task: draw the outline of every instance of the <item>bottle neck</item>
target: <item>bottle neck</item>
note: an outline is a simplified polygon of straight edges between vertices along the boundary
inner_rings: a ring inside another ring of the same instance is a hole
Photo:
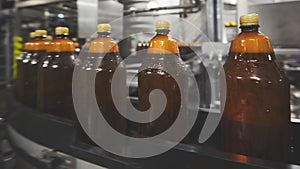
[[[240,27],[243,33],[244,32],[258,32],[259,30],[259,25],[252,25],[248,26],[240,26]]]
[[[59,39],[68,39],[68,35],[59,34],[61,35],[56,35],[56,38]]]
[[[111,33],[109,32],[98,32],[98,37],[111,37]]]
[[[171,30],[165,29],[161,30],[156,30],[156,33],[159,35],[168,35],[170,31]]]

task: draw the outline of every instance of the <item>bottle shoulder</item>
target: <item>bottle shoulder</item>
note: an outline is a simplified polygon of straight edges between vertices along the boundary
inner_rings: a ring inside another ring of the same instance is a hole
[[[75,43],[71,40],[67,38],[59,38],[55,39],[51,42],[50,43],[47,49],[48,52],[75,52]]]
[[[31,49],[35,51],[46,50],[47,48],[50,44],[50,42],[48,40],[44,39],[39,39],[32,41],[31,47],[32,47]]]
[[[260,32],[243,32],[234,38],[231,44],[230,52],[233,53],[274,53],[273,48],[269,38]]]
[[[147,52],[153,54],[179,54],[179,50],[177,41],[169,36],[170,35],[162,35],[158,34],[150,40],[148,50]]]
[[[109,37],[99,37],[95,39],[89,44],[89,53],[114,53],[119,52],[118,44],[117,43],[113,38]]]

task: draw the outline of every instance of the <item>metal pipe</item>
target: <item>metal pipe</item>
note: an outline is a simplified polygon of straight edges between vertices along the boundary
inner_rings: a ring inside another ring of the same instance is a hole
[[[40,6],[44,6],[46,5],[59,3],[64,2],[73,1],[71,0],[38,0],[40,1],[34,0],[26,0],[28,1],[24,1],[16,2],[16,3],[15,7],[18,8],[26,8]]]
[[[206,3],[207,10],[207,14],[208,38],[213,41],[218,42],[222,42],[223,40],[223,19],[222,15],[223,11],[223,1],[221,0],[207,0],[207,5]]]
[[[215,26],[216,30],[216,39],[214,39],[218,42],[224,42],[224,38],[223,33],[224,33],[223,28],[224,30],[223,15],[223,0],[216,0],[216,9],[215,13],[216,27]]]
[[[214,14],[215,16],[214,0],[207,0],[206,3],[206,13],[207,19],[206,17],[207,23],[207,31],[208,31],[207,33],[209,40],[214,41],[215,41],[215,29],[216,31],[215,26],[216,26],[215,23]]]
[[[193,13],[197,12],[201,10],[201,4],[200,0],[195,0],[195,3],[191,5],[181,5],[175,6],[163,7],[159,7],[147,9],[134,9],[124,10],[124,15],[128,15],[132,14],[143,13],[151,12],[163,10],[179,10],[177,9],[188,10],[186,11],[178,12],[175,14],[189,13]],[[196,7],[196,10],[192,10],[195,9]]]
[[[10,40],[11,32],[10,34],[11,29],[10,27],[10,23],[8,20],[6,23],[5,29],[6,27],[6,35],[5,40],[4,40],[6,45],[5,50],[5,63],[6,61],[5,65],[6,65],[5,67],[6,71],[5,71],[6,73],[5,78],[6,84],[8,87],[11,81],[11,65],[12,65],[11,61],[12,55],[11,56]]]

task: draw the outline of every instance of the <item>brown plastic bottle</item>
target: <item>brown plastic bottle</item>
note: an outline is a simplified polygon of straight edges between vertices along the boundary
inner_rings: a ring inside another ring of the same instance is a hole
[[[23,52],[21,54],[17,59],[17,70],[16,87],[16,95],[18,100],[22,102],[24,102],[24,80],[25,82],[24,75],[24,65],[27,59],[29,59],[26,57],[31,55],[30,54],[34,51],[32,51],[36,34],[35,32],[30,32],[30,40],[24,44]]]
[[[170,25],[168,21],[157,21],[156,26],[156,30],[157,34],[150,40],[149,45],[146,56],[143,61],[140,70],[142,70],[138,75],[138,107],[140,111],[147,111],[150,107],[149,96],[151,91],[155,89],[159,89],[163,91],[166,96],[167,100],[166,106],[162,115],[155,120],[151,122],[138,125],[138,137],[151,137],[160,134],[171,126],[176,119],[180,110],[181,106],[181,94],[177,83],[173,77],[168,73],[164,70],[172,71],[172,73],[180,78],[185,78],[181,76],[185,66],[180,61],[178,45],[176,41],[169,36],[170,29]],[[154,104],[160,104],[159,98]]]
[[[42,60],[46,53],[47,46],[49,45],[49,42],[46,40],[47,32],[46,30],[36,30],[36,39],[32,47],[32,53],[28,53],[25,60],[23,60],[24,66],[24,76],[23,74],[24,80],[24,104],[25,104],[33,108],[36,108],[37,90],[37,71],[38,65]]]
[[[72,78],[74,66],[75,52],[75,47],[74,42],[68,39],[69,29],[66,27],[56,27],[55,31],[56,35],[56,39],[51,42],[47,50],[47,54],[43,62],[39,65],[38,74],[38,98],[37,102],[38,110],[44,112],[62,117],[73,119],[76,117],[73,105],[72,96]]]
[[[73,43],[74,41],[75,47],[75,51],[77,56],[79,56],[81,49],[79,42],[78,44],[78,39],[76,38],[72,38]]]
[[[112,90],[120,90],[118,95],[119,99],[125,98],[125,91],[122,90],[126,84],[126,79],[125,66],[122,61],[119,51],[118,44],[113,39],[110,35],[111,33],[111,26],[108,24],[98,24],[98,37],[90,43],[89,54],[88,52],[90,58],[94,58],[94,64],[86,68],[96,70],[95,89],[95,93],[97,101],[100,111],[105,119],[110,125],[114,129],[121,133],[126,134],[126,119],[119,113],[114,104],[111,92],[111,82],[114,74],[118,66],[122,69],[124,74],[121,79],[117,79],[119,85],[120,86]]]
[[[227,152],[245,155],[265,159],[279,161],[287,161],[289,145],[290,101],[290,89],[288,80],[284,73],[277,63],[270,41],[267,37],[258,31],[259,25],[257,14],[244,15],[240,19],[241,27],[242,31],[232,42],[228,58],[224,66],[227,90],[226,101],[221,103],[224,108],[224,112],[221,124],[221,146],[223,150]]]

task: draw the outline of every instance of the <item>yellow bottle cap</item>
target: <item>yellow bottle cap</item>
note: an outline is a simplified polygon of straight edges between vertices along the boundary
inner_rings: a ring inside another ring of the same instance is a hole
[[[47,31],[45,30],[37,30],[35,31],[36,35],[37,36],[47,36]]]
[[[170,28],[170,23],[168,21],[164,20],[160,20],[156,22],[156,30],[169,30]]]
[[[259,15],[257,14],[247,14],[240,17],[240,25],[243,26],[259,25]]]
[[[69,28],[65,27],[56,27],[55,30],[55,34],[58,35],[68,35],[69,33]]]
[[[109,24],[98,24],[97,29],[98,32],[111,32],[111,25]]]
[[[230,25],[233,27],[236,27],[237,25],[237,23],[233,21],[231,23],[230,21]]]
[[[31,38],[35,38],[36,37],[36,33],[34,32],[30,32],[29,37]]]
[[[49,34],[46,38],[47,40],[52,41],[53,39],[54,38],[50,35]]]

